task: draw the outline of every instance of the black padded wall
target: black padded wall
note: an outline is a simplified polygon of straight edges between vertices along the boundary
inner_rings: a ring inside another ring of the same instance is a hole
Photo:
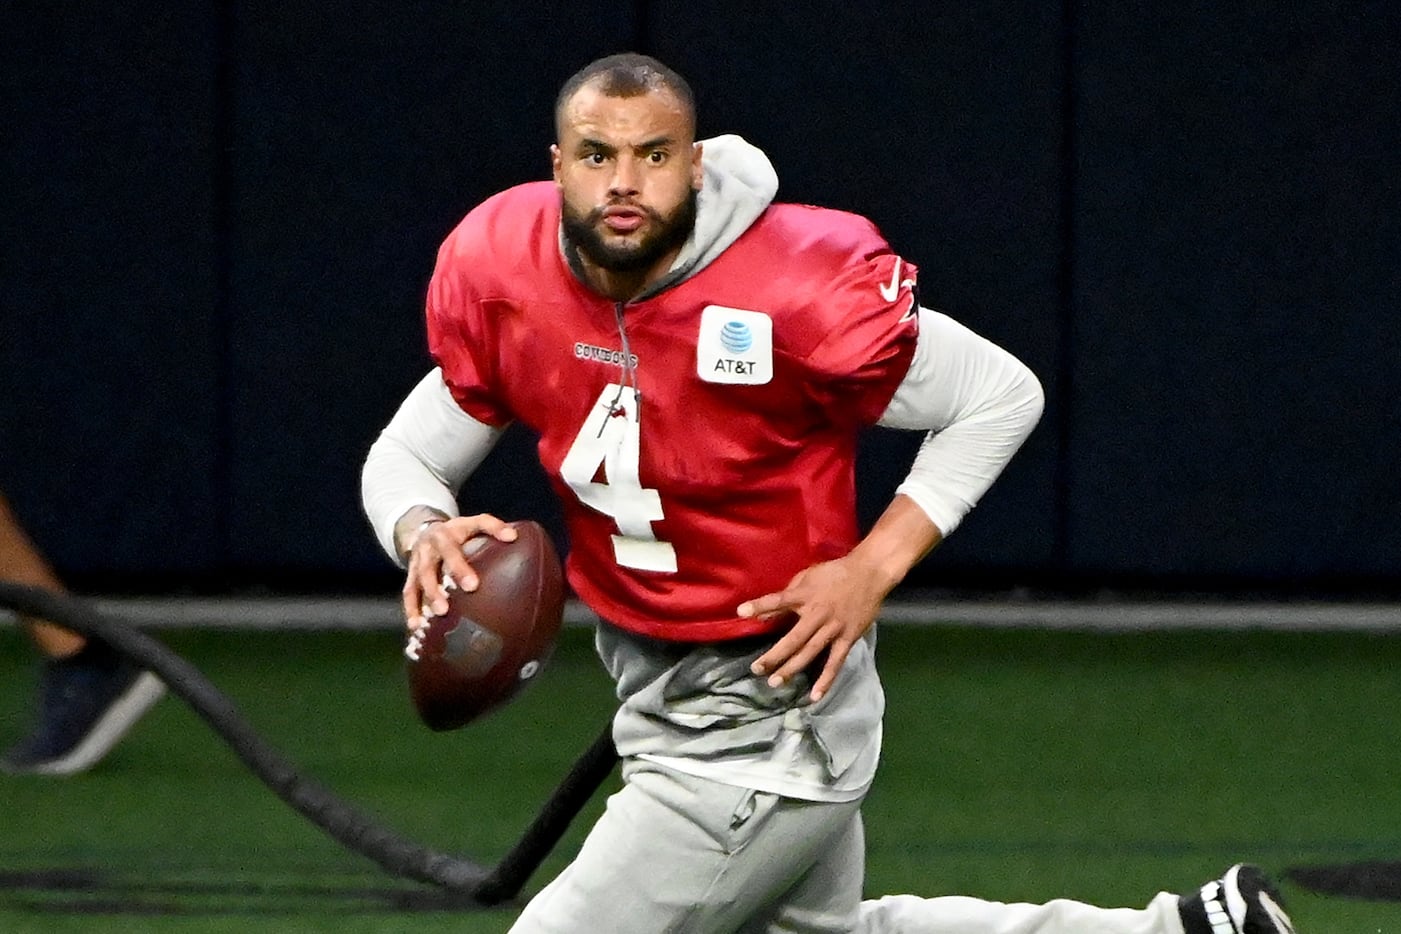
[[[1401,253],[1396,64],[1401,26],[1394,4],[1246,4],[1086,6],[1078,12],[1075,235],[1072,430],[1068,437],[1069,564],[1090,575],[1185,576],[1291,585],[1323,579],[1382,578],[1401,570],[1396,464],[1401,457],[1401,331],[1396,317]]]
[[[3,14],[6,54],[0,57],[6,115],[0,137],[0,224],[0,484],[28,529],[65,572],[107,575],[116,582],[150,573],[201,571],[223,560],[218,532],[220,361],[214,192],[217,20],[211,4],[161,6],[121,1],[107,4],[11,4]]]
[[[367,445],[426,367],[421,301],[439,241],[469,208],[504,185],[547,176],[553,94],[571,72],[599,54],[631,48],[658,54],[693,80],[704,134],[739,132],[769,152],[782,178],[781,197],[867,213],[921,272],[922,297],[1020,355],[1044,381],[1049,408],[1030,443],[962,529],[910,579],[916,585],[1210,588],[1348,593],[1394,588],[1401,559],[1401,511],[1392,474],[1401,434],[1401,341],[1397,326],[1399,13],[1385,2],[1144,6],[988,4],[910,12],[903,4],[574,4],[550,9],[494,4],[216,0],[174,8],[13,4],[5,8],[3,179],[0,291],[0,486],[64,575],[105,585],[382,589],[395,583],[360,514],[357,475]],[[463,494],[466,508],[559,520],[523,434],[513,434]],[[872,519],[901,477],[918,438],[880,431],[862,450],[862,517]]]

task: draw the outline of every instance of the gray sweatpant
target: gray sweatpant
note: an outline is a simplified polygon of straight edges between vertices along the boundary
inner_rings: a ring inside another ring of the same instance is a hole
[[[835,803],[801,801],[694,777],[649,762],[627,760],[624,788],[612,796],[575,860],[529,903],[511,930],[525,934],[651,934],[735,932],[777,934],[833,934],[849,932],[920,934],[1182,934],[1175,894],[1161,893],[1144,909],[1104,909],[1063,899],[1040,905],[995,903],[967,897],[923,898],[907,894],[863,901],[864,845],[859,802]]]

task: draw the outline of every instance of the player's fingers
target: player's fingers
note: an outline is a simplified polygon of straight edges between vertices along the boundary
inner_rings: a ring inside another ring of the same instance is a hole
[[[495,517],[490,517],[496,524],[495,528],[483,529],[499,540],[506,542],[515,541],[518,536],[518,531],[514,525],[506,522]]]
[[[478,544],[474,540],[486,535],[504,542],[514,541],[518,536],[518,530],[512,525],[491,514],[484,513],[455,519],[431,528],[430,532],[440,530],[445,539],[435,539],[448,588],[457,586],[468,592],[475,591],[479,584],[479,579],[469,560]]]
[[[759,618],[769,616],[784,611],[798,609],[799,603],[795,597],[790,591],[786,590],[768,594],[741,603],[737,609],[737,615],[743,618]]]
[[[807,668],[821,653],[829,647],[838,631],[835,624],[828,624],[818,629],[769,676],[768,683],[771,687],[778,687]]]
[[[483,513],[467,517],[463,517],[455,522],[454,526],[463,532],[462,541],[479,534],[486,534],[503,541],[509,542],[515,540],[518,534],[516,528],[511,524],[492,514]]]
[[[741,603],[737,608],[737,615],[744,618],[761,618],[770,617],[786,612],[803,613],[807,598],[811,592],[811,587],[808,583],[808,578],[814,569],[810,568],[793,575],[782,590],[756,597]]]
[[[823,697],[835,682],[837,676],[841,670],[853,644],[850,639],[844,637],[834,640],[828,647],[828,658],[819,677],[815,683],[810,694],[811,701],[815,703]]]
[[[788,631],[766,652],[753,662],[750,668],[757,676],[772,672],[773,676],[769,681],[776,686],[786,677],[779,674],[791,661],[814,637],[818,636],[828,617],[827,613],[810,608],[800,614]],[[773,681],[774,677],[781,678],[778,682]]]
[[[418,578],[411,570],[407,575],[401,593],[402,606],[408,628],[413,631],[421,628],[424,623],[423,601],[424,597]]]
[[[446,597],[446,590],[458,588],[468,592],[475,591],[479,584],[479,579],[473,567],[464,555],[460,547],[450,547],[439,555],[439,581]]]
[[[751,664],[751,671],[756,675],[762,676],[782,665],[806,640],[811,633],[801,616],[786,634]]]
[[[410,562],[409,577],[417,589],[420,606],[434,615],[442,615],[448,611],[448,592],[443,578],[444,570],[442,555],[427,533],[416,545]]]
[[[462,544],[466,535],[462,519],[434,523],[426,527],[415,541],[410,558],[410,574],[419,582],[423,601],[438,614],[446,613],[448,592],[457,586],[467,590],[475,590],[478,578],[464,556]]]

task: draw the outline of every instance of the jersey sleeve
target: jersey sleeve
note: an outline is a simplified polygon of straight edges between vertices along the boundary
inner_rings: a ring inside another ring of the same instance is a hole
[[[812,396],[835,420],[858,425],[873,425],[882,415],[911,364],[918,335],[917,267],[888,250],[849,263],[825,295],[819,297],[826,335],[807,357]]]
[[[427,336],[430,353],[442,371],[444,381],[457,403],[468,415],[491,427],[502,427],[515,417],[498,392],[498,369],[489,303],[482,301],[471,279],[473,268],[490,268],[489,264],[471,255],[468,233],[463,230],[472,220],[471,215],[443,244],[428,290],[426,302]]]

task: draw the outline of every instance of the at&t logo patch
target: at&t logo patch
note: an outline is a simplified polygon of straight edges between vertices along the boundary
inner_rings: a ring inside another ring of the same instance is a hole
[[[734,354],[744,354],[753,346],[752,330],[746,324],[736,321],[725,323],[721,330],[720,339],[722,347],[728,352]]]
[[[697,348],[697,374],[703,381],[726,384],[761,385],[770,382],[773,374],[773,353],[772,320],[761,312],[711,305],[703,309]]]

